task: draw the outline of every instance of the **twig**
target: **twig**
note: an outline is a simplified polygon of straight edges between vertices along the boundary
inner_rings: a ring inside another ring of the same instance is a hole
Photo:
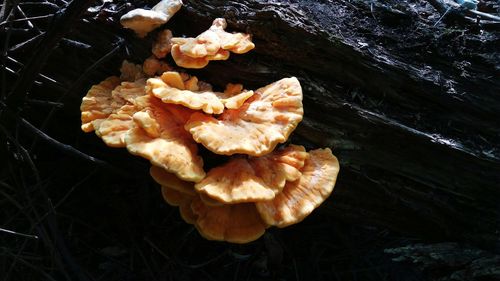
[[[9,52],[12,52],[17,50],[21,48],[37,41],[42,38],[45,34],[44,32],[43,32],[39,34],[34,36],[23,42],[19,43],[15,45],[10,48],[9,47]]]
[[[11,108],[19,112],[21,106],[24,101],[28,91],[31,87],[35,76],[39,73],[52,51],[77,20],[93,1],[81,0],[73,0],[66,8],[55,14],[53,23],[40,43],[41,48],[37,48],[28,62],[23,69],[20,77],[16,82],[11,93],[7,98],[6,104]]]
[[[56,108],[61,108],[65,105],[59,102],[55,102],[42,100],[34,99],[28,99],[27,102],[29,104],[35,105],[48,106]]]
[[[40,72],[39,76],[48,82],[52,83],[58,86],[58,88],[65,90],[65,89],[61,83],[50,77],[41,73]],[[6,56],[6,59],[22,67],[24,64],[18,61],[12,57],[10,56]]]
[[[111,166],[106,162],[86,154],[76,149],[69,145],[60,142],[54,139],[40,130],[24,119],[20,117],[20,124],[45,141],[49,144],[57,147],[64,152],[78,157],[97,164],[105,166]]]
[[[3,232],[20,236],[27,238],[34,239],[38,239],[38,236],[34,235],[32,235],[21,233],[14,231],[2,228],[0,228],[0,232]]]
[[[33,24],[21,8],[22,7],[18,6],[16,8],[25,19],[28,19],[27,23],[29,28],[35,29],[38,33],[39,31],[39,29],[34,25]]]
[[[57,5],[53,3],[46,1],[44,2],[27,2],[19,3],[19,5],[28,6],[45,6],[53,8],[57,10],[58,9],[60,9],[61,8]]]
[[[72,47],[74,47],[82,49],[90,49],[92,46],[88,44],[74,40],[66,38],[64,38],[60,41]]]

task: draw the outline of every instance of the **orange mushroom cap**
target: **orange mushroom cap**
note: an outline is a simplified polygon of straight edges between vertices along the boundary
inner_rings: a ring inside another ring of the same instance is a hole
[[[155,181],[159,184],[167,187],[190,196],[194,196],[196,194],[195,191],[194,186],[192,182],[187,182],[180,179],[174,174],[170,173],[159,167],[155,166],[151,166],[150,170],[150,174]]]
[[[175,176],[175,174],[170,173],[159,167],[153,166],[150,169],[150,174],[156,182],[160,184],[162,196],[167,203],[172,206],[178,206],[179,208],[180,214],[184,221],[190,224],[195,224],[196,217],[191,209],[191,203],[196,194],[194,191],[194,187],[192,182],[188,182],[181,180]]]
[[[183,220],[190,224],[194,224],[196,221],[196,216],[193,212],[191,208],[191,203],[194,197],[178,191],[174,189],[167,186],[161,186],[162,195],[164,199],[169,205],[174,206],[178,206],[179,208],[180,214]]]
[[[120,79],[114,75],[97,84],[92,86],[83,99],[80,108],[81,112],[82,130],[85,132],[91,132],[100,126],[100,123],[112,113],[112,112],[118,108],[112,106],[114,100],[111,94],[112,90],[120,84]]]
[[[305,160],[305,164],[301,171],[302,175],[299,179],[293,182],[287,182],[282,192],[277,194],[275,198],[269,201],[259,202],[255,203],[256,207],[262,218],[267,224],[279,227],[285,227],[300,222],[306,217],[328,197],[333,190],[339,170],[339,164],[337,159],[332,153],[330,148],[313,150],[309,152],[309,158]]]
[[[173,44],[171,52],[175,62],[179,66],[187,68],[201,68],[207,65],[210,60],[227,60],[232,52],[242,54],[252,50],[256,46],[252,43],[250,34],[238,33],[230,33],[223,30],[228,26],[224,18],[216,18],[213,22],[211,27],[199,35],[195,38],[186,38],[174,37],[169,41]]]
[[[302,146],[291,145],[283,149],[279,149],[265,156],[260,157],[240,158],[234,158],[225,164],[209,171],[204,179],[195,185],[196,190],[201,194],[205,194],[221,202],[228,204],[247,202],[255,202],[273,199],[284,187],[286,181],[293,181],[298,179],[301,175],[300,170],[304,164],[307,154]]]
[[[188,68],[196,69],[200,69],[208,65],[209,61],[208,58],[204,57],[200,58],[192,58],[181,52],[180,47],[178,44],[173,44],[171,51],[171,54],[176,64],[181,67]]]
[[[228,87],[224,93],[207,90],[199,91],[198,80],[193,76],[184,82],[178,72],[169,71],[164,73],[160,78],[151,78],[147,80],[149,90],[155,97],[160,98],[164,103],[180,104],[189,108],[197,110],[201,109],[205,112],[211,114],[219,114],[223,112],[225,106],[229,108],[238,108],[249,98],[253,95],[253,91],[249,91],[243,90],[241,85],[228,84]]]
[[[127,132],[125,136],[126,147],[130,153],[146,158],[154,165],[162,168],[169,172],[174,173],[182,180],[197,182],[204,178],[205,174],[203,170],[203,160],[197,155],[198,149],[191,137],[183,128],[189,109],[179,109],[177,105],[165,104],[150,95],[136,98],[135,102],[140,111],[134,114],[133,118],[135,122],[134,127]]]
[[[210,30],[207,30],[199,35],[195,38],[187,38],[185,42],[180,47],[180,51],[186,55],[193,58],[197,58],[204,57],[208,55],[214,55],[220,50],[220,45],[219,38],[216,33]]]
[[[177,179],[174,175],[169,173],[158,167],[152,166],[150,172],[154,179],[161,184],[163,198],[170,206],[179,206],[180,215],[187,223],[194,224],[202,236],[208,239],[213,240],[226,241],[236,243],[246,243],[257,239],[264,233],[267,226],[262,220],[256,209],[254,204],[218,205],[213,205],[207,204],[199,194],[190,194],[194,184]]]
[[[104,142],[107,146],[120,148],[121,147],[125,147],[125,143],[124,138],[127,131],[132,128],[134,124],[132,116],[137,110],[134,105],[124,105],[114,113],[113,113],[100,123],[100,125],[95,132]]]
[[[202,202],[200,198],[195,197],[191,204],[191,208],[196,217],[195,225],[201,235],[207,239],[212,240],[225,241],[235,243],[247,243],[257,239],[263,235],[267,226],[260,217],[254,205],[250,203],[218,206],[209,206]]]
[[[254,95],[246,101],[239,109],[231,110],[225,110],[219,117],[215,117],[200,113],[194,113],[184,127],[193,135],[194,140],[216,154],[231,155],[239,153],[255,156],[265,155],[273,150],[278,143],[285,142],[301,120],[303,116],[302,91],[299,81],[295,77],[282,79],[255,91]]]
[[[145,83],[144,79],[133,82],[123,82],[111,92],[112,100],[110,107],[114,108],[112,113],[107,118],[103,120],[95,131],[98,136],[105,142],[105,144],[111,147],[125,147],[124,137],[126,132],[133,126],[132,116],[137,110],[134,104],[136,98],[142,96],[146,95],[145,88]]]
[[[213,21],[212,25],[209,30],[214,32],[218,36],[220,41],[220,45],[222,49],[230,51],[234,53],[241,54],[245,53],[251,50],[256,46],[251,42],[251,37],[249,34],[239,33],[231,33],[224,31],[228,24],[224,18],[218,18]]]

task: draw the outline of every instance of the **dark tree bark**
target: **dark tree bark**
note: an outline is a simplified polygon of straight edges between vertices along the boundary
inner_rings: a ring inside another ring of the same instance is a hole
[[[257,47],[250,55],[232,57],[226,62],[212,64],[200,73],[214,82],[237,81],[259,86],[285,76],[298,76],[304,91],[305,118],[295,133],[294,141],[319,146],[331,146],[341,161],[341,171],[335,191],[322,210],[344,220],[382,225],[405,232],[427,237],[466,240],[489,247],[498,245],[500,166],[500,123],[499,34],[497,25],[480,22],[472,23],[458,11],[438,22],[441,15],[428,1],[206,1],[185,1],[185,7],[175,20],[175,27],[191,37],[207,27],[215,17],[226,17],[230,30],[243,30],[252,34]]]
[[[466,241],[498,251],[498,240],[500,181],[500,82],[499,25],[491,20],[472,20],[466,10],[453,10],[441,19],[444,2],[439,0],[381,1],[342,0],[326,1],[287,0],[279,1],[248,0],[238,1],[206,0],[185,0],[184,8],[166,25],[177,35],[195,36],[208,27],[215,17],[227,18],[229,31],[245,31],[252,34],[257,48],[248,54],[231,56],[228,61],[213,62],[205,69],[191,72],[216,85],[223,85],[229,81],[240,82],[249,88],[256,88],[286,76],[297,76],[303,86],[305,113],[304,120],[294,134],[292,141],[306,145],[310,148],[329,146],[340,159],[341,170],[334,194],[318,211],[348,222],[379,225],[425,238]],[[119,25],[118,20],[123,13],[136,7],[143,7],[148,3],[115,1],[102,3],[89,9],[83,22],[76,24],[70,36],[62,40],[58,48],[53,50],[50,59],[43,71],[51,75],[37,77],[45,82],[55,79],[58,83],[46,83],[54,92],[46,91],[36,97],[54,100],[54,93],[62,91],[63,113],[76,118],[81,97],[89,85],[116,71],[121,60],[126,57],[140,63],[148,54],[153,35],[141,41]],[[12,49],[10,54],[29,57],[21,48],[37,46],[34,40],[25,46]],[[7,59],[6,65],[14,64]],[[85,42],[93,46],[90,50]],[[65,136],[56,138],[64,141]]]

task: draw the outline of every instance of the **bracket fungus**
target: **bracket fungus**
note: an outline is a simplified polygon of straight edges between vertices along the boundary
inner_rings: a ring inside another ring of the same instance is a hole
[[[178,179],[175,175],[171,174],[160,168],[151,166],[150,173],[154,180],[161,185],[161,192],[164,199],[168,204],[175,207],[179,207],[179,211],[183,220],[190,224],[194,224],[202,236],[210,240],[215,240],[226,241],[236,243],[246,243],[257,239],[264,233],[267,226],[260,216],[254,204],[240,204],[228,205],[220,204],[214,205],[206,203],[201,195],[194,192],[193,183],[186,182]]]
[[[161,187],[162,196],[168,204],[178,207],[182,218],[188,223],[193,224],[201,235],[210,240],[245,243],[258,239],[269,226],[283,227],[300,222],[325,200],[332,192],[339,169],[339,163],[329,148],[306,151],[304,147],[292,144],[276,148],[277,144],[286,142],[303,118],[302,89],[297,77],[285,78],[254,91],[244,90],[241,84],[227,84],[223,92],[213,91],[211,85],[191,75],[177,71],[161,60],[170,52],[177,65],[187,68],[203,68],[212,60],[226,60],[230,53],[246,53],[255,47],[249,34],[225,32],[227,24],[223,18],[216,18],[209,29],[195,38],[172,38],[172,32],[166,29],[160,32],[152,48],[152,55],[141,65],[123,61],[120,77],[113,76],[90,88],[81,105],[82,131],[88,132],[94,131],[110,147],[124,147],[132,154],[148,159],[152,165],[150,175]],[[122,18],[122,22],[142,37],[174,14],[182,4],[180,0],[166,0],[159,3],[150,11],[140,9],[132,11]],[[199,143],[215,154],[227,156],[226,162],[205,173],[202,158],[198,153]],[[159,18],[145,23],[146,15]]]
[[[182,0],[163,0],[156,4],[151,10],[139,9],[135,9],[130,11],[124,15],[120,19],[120,23],[126,28],[134,30],[137,35],[142,38],[146,36],[149,32],[164,24],[169,21],[172,16],[182,7]]]
[[[206,113],[211,114],[221,114],[225,107],[231,109],[237,109],[249,98],[253,95],[253,91],[243,90],[242,84],[228,84],[224,92],[216,92],[209,90],[200,90],[199,82],[196,76],[188,77],[184,81],[180,73],[171,71],[163,74],[160,79],[156,78],[152,78],[147,81],[148,87],[152,94],[166,103],[179,104],[194,110],[201,110]]]
[[[124,60],[120,69],[121,74],[119,78],[115,76],[108,77],[108,78],[96,85],[92,86],[83,99],[80,107],[81,113],[82,129],[85,133],[95,131],[100,136],[99,129],[104,121],[111,115],[117,112],[123,105],[131,104],[135,97],[145,94],[144,88],[145,80],[141,80],[144,76],[140,65],[136,65]]]
[[[154,165],[162,168],[169,172],[174,173],[183,180],[197,182],[204,178],[203,161],[198,155],[198,148],[188,133],[182,128],[190,114],[189,110],[178,109],[177,105],[165,104],[150,95],[146,95],[135,100],[136,106],[140,111],[136,112],[133,117],[135,124],[125,135],[126,148],[131,154],[140,156],[149,160]]]
[[[252,50],[255,46],[249,34],[239,33],[231,33],[224,31],[228,24],[224,18],[216,18],[213,22],[211,27],[207,30],[194,38],[187,38],[175,37],[171,38],[172,48],[171,50],[172,56],[177,65],[186,68],[203,68],[212,60],[227,60],[232,52],[238,54],[243,54]]]
[[[207,239],[214,240],[225,241],[235,243],[247,243],[255,240],[263,235],[267,226],[263,221],[258,213],[254,204],[250,203],[216,206],[209,206],[204,203],[199,198],[195,197],[191,204],[191,208],[196,217],[195,225],[201,235]]]
[[[280,193],[284,186],[286,181],[296,181],[301,175],[300,171],[308,154],[302,146],[291,145],[283,149],[278,149],[271,153],[262,157],[234,158],[229,161],[224,165],[214,168],[208,172],[205,178],[194,186],[197,192],[206,194],[212,198],[226,204],[230,204],[246,202],[255,202],[273,199],[276,194]]]
[[[333,190],[339,170],[339,164],[337,159],[332,153],[330,148],[313,150],[309,152],[309,156],[306,160],[304,166],[301,171],[302,175],[297,181],[287,182],[282,192],[277,195],[274,199],[269,201],[255,203],[260,214],[266,223],[279,227],[283,227],[300,222],[307,216],[329,196]]]
[[[272,151],[278,143],[284,143],[302,119],[303,115],[302,90],[299,82],[296,77],[282,79],[255,91],[254,95],[250,98],[238,109],[225,110],[220,116],[216,117],[198,112],[194,113],[184,127],[192,134],[195,141],[201,144],[214,153],[223,155],[244,154],[255,156],[262,156]]]

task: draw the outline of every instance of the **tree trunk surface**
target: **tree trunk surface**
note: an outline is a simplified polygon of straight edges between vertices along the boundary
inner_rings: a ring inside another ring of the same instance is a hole
[[[213,62],[203,69],[189,72],[218,87],[230,82],[242,83],[246,88],[255,89],[284,77],[297,76],[302,86],[304,97],[304,118],[290,140],[308,148],[331,147],[340,161],[341,169],[333,195],[316,211],[344,222],[380,226],[431,241],[453,241],[466,242],[496,253],[500,252],[499,228],[500,218],[500,26],[497,22],[473,18],[467,9],[446,9],[447,1],[437,0],[382,1],[340,0],[309,1],[305,0],[249,0],[233,1],[211,0],[184,0],[184,6],[166,26],[174,31],[174,36],[195,36],[209,27],[214,18],[223,17],[228,21],[228,31],[242,31],[252,34],[256,48],[248,54],[231,56],[230,60]],[[8,33],[11,41],[26,42],[10,48],[1,65],[14,69],[22,64],[10,58],[25,62],[35,54],[51,63],[32,63],[31,68],[3,74],[3,81],[34,81],[33,85],[6,83],[1,88],[22,94],[30,92],[28,98],[53,100],[65,105],[54,115],[36,110],[35,106],[24,106],[21,116],[56,139],[75,147],[62,146],[65,153],[99,164],[103,163],[82,153],[94,156],[120,169],[130,168],[127,156],[112,155],[111,149],[88,144],[99,140],[86,141],[79,130],[79,105],[88,88],[111,74],[116,74],[124,57],[139,64],[149,55],[154,34],[141,40],[119,25],[119,16],[136,7],[153,6],[153,2],[102,1],[94,4],[83,15],[84,21],[58,26],[64,16],[46,19],[47,29],[61,39],[57,47],[44,50],[37,39],[28,39],[21,31]],[[15,126],[17,109],[27,101],[14,94],[5,103],[14,111],[4,115],[3,126],[11,130],[21,127],[37,135],[28,148],[39,142],[61,145],[23,122]],[[433,251],[420,244],[409,248],[393,249],[390,253],[400,255],[400,260],[411,260],[411,253],[433,256]],[[482,1],[483,9],[490,10],[489,1]],[[57,123],[61,116],[71,121]],[[453,244],[443,244],[444,251]],[[0,11],[0,20],[5,18],[4,12]],[[488,266],[497,256],[487,260]]]

